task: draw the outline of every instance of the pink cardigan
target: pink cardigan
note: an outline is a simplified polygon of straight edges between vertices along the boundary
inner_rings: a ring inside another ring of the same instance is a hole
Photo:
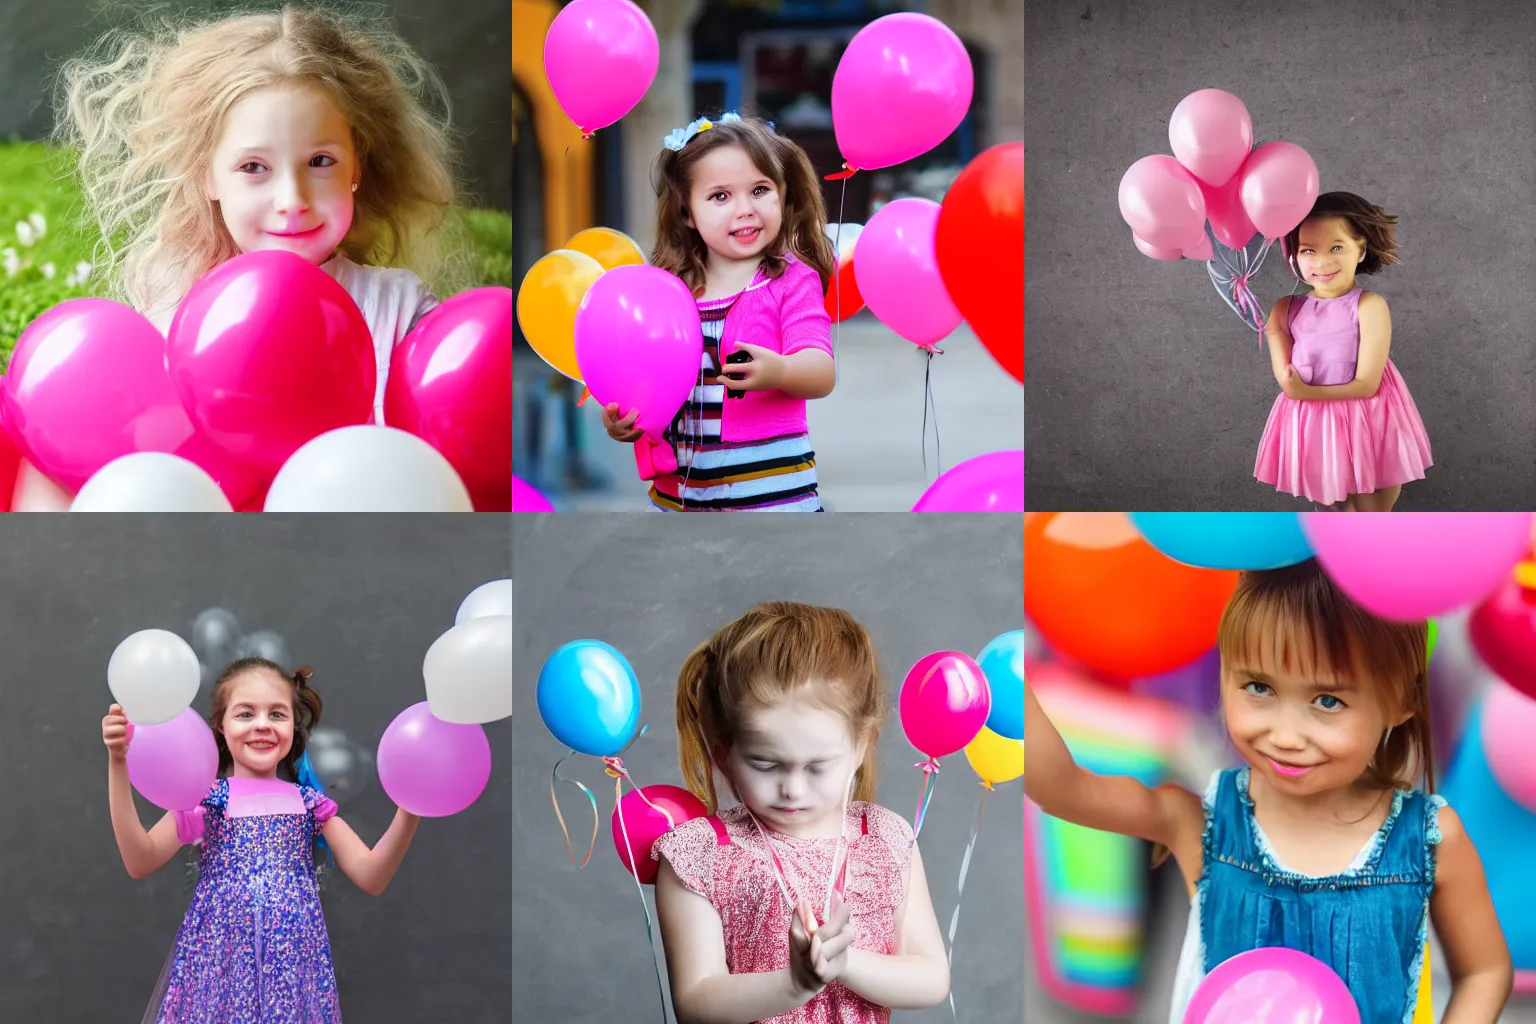
[[[787,256],[785,270],[776,278],[760,280],[739,295],[726,317],[722,333],[720,357],[723,363],[738,340],[787,355],[813,347],[831,355],[830,318],[826,311],[818,271],[793,256]],[[806,400],[775,390],[746,392],[741,399],[726,399],[722,413],[721,432],[722,442],[747,442],[803,433],[807,431]],[[642,480],[676,470],[676,461],[670,445],[645,438],[635,444],[637,464]]]

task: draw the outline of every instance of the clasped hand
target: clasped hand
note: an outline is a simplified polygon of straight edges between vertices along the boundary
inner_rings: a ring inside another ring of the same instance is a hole
[[[790,927],[790,971],[798,991],[814,994],[843,975],[847,965],[847,953],[856,932],[849,925],[849,911],[840,894],[834,893],[829,919],[818,927],[809,904],[802,898],[797,905]]]

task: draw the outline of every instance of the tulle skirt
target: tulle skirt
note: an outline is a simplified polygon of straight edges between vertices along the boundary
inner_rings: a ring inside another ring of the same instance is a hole
[[[1355,494],[1363,494],[1421,479],[1432,462],[1429,439],[1416,405],[1394,364],[1386,363],[1377,393],[1369,398],[1330,400],[1295,400],[1283,394],[1277,397],[1260,441],[1254,471],[1256,478],[1284,492],[1324,505],[1336,504]]]

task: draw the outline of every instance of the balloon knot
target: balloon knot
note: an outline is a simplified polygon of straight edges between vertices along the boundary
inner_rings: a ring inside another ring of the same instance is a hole
[[[856,168],[849,168],[846,162],[844,162],[840,171],[825,176],[825,180],[832,181],[843,180],[851,177],[858,172]]]
[[[605,774],[614,778],[623,778],[628,779],[629,775],[620,757],[614,756],[602,757],[605,768]]]
[[[578,408],[582,407],[586,401],[592,397],[590,390],[584,387],[581,395],[576,404]]]
[[[917,763],[913,766],[922,769],[925,775],[937,774],[940,769],[940,764],[938,760],[934,758],[930,758],[923,762]]]
[[[989,792],[994,792],[996,791],[992,783],[988,780],[982,779],[980,781],[980,785]]]
[[[583,141],[589,141],[594,138],[595,132],[582,129],[581,137]]]

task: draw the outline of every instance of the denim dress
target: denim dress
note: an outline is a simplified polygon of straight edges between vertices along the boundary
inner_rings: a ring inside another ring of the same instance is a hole
[[[1254,817],[1254,803],[1248,791],[1249,768],[1222,771],[1206,802],[1202,873],[1198,885],[1201,956],[1205,973],[1239,953],[1258,948],[1282,946],[1308,954],[1327,965],[1346,982],[1367,1024],[1411,1023],[1415,1011],[1427,935],[1429,899],[1434,885],[1437,845],[1441,840],[1437,812],[1446,800],[1417,791],[1395,790],[1389,815],[1351,867],[1341,874],[1316,877],[1296,873],[1282,866]]]

